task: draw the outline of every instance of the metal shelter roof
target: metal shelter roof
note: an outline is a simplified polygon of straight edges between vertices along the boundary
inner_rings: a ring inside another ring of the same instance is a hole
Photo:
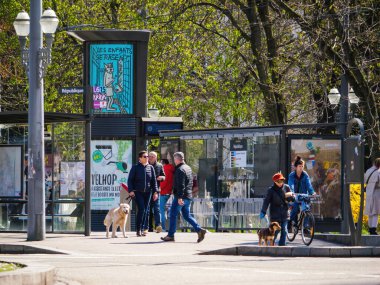
[[[86,121],[90,120],[90,116],[86,114],[61,113],[49,112],[45,112],[45,123],[50,123],[73,122]],[[28,111],[11,111],[9,112],[0,112],[0,124],[28,124]]]
[[[107,40],[112,41],[131,41],[148,42],[151,32],[147,30],[116,30],[110,29],[112,30],[95,30],[73,31],[69,31],[66,33],[83,42],[92,41],[103,41]]]

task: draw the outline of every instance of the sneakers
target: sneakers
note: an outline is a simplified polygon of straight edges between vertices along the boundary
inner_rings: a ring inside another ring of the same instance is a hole
[[[161,233],[162,231],[162,225],[161,227],[160,225],[156,227],[155,232],[157,233]]]
[[[205,234],[208,232],[204,229],[201,229],[198,233],[198,238],[197,242],[199,243],[204,240],[205,236]]]
[[[175,241],[174,237],[166,236],[165,237],[161,237],[161,240],[166,242],[170,242],[170,241],[174,242]]]
[[[147,236],[148,234],[148,230],[147,229],[143,231],[142,231],[141,235],[143,236]]]

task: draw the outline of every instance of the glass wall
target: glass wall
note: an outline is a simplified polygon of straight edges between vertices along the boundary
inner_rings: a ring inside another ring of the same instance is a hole
[[[85,173],[84,162],[85,158],[84,147],[84,123],[74,123],[64,123],[46,124],[44,133],[45,153],[45,198],[46,232],[84,232],[84,191]],[[27,205],[28,197],[28,176],[29,170],[28,165],[27,154],[28,128],[24,125],[2,125],[1,131],[0,144],[8,146],[13,145],[19,146],[22,150],[21,175],[22,177],[21,182],[22,188],[19,195],[11,197],[0,192],[0,231],[27,231],[27,221],[28,209]],[[2,167],[6,167],[4,161],[1,161]]]
[[[219,230],[247,230],[259,227],[259,214],[266,191],[272,184],[271,176],[280,169],[280,132],[276,131],[262,132],[251,132],[236,134],[218,133],[214,130],[207,134],[195,136],[191,135],[181,136],[181,148],[185,153],[185,160],[192,168],[194,176],[193,196],[194,200],[192,211],[195,217],[203,227]],[[189,225],[182,221],[182,227],[187,228]]]

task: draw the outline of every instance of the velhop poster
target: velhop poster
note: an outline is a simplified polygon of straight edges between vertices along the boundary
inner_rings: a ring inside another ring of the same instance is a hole
[[[118,205],[120,200],[121,183],[127,184],[128,177],[132,164],[132,140],[95,140],[91,142],[91,210],[107,210]]]
[[[134,86],[133,82],[134,78],[134,49],[132,44],[109,44],[91,44],[89,54],[89,63],[90,83],[93,102],[93,114],[100,114],[109,113],[116,114],[132,114],[133,110]]]

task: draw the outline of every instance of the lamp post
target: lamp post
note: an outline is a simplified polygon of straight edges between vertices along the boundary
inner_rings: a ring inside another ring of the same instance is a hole
[[[28,76],[29,84],[28,134],[28,223],[27,240],[32,241],[37,241],[44,240],[46,228],[45,221],[45,174],[44,151],[44,110],[43,87],[43,79],[47,67],[51,61],[51,49],[54,35],[59,21],[54,11],[49,8],[41,16],[42,8],[42,4],[41,0],[31,1],[30,8],[30,17],[24,10],[17,15],[14,25],[21,47],[22,62]],[[42,33],[45,33],[47,46],[44,48],[42,44]],[[26,49],[26,43],[29,32],[30,46]]]
[[[336,105],[340,103],[340,110],[339,123],[340,121],[339,130],[340,134],[344,140],[347,134],[346,131],[346,124],[347,126],[350,110],[350,104],[359,104],[359,99],[354,92],[355,91],[351,88],[349,92],[348,91],[349,87],[347,82],[344,78],[342,81],[341,91],[342,89],[342,96],[339,92],[337,88],[332,88],[328,94],[328,98],[331,105]],[[346,185],[346,179],[343,175],[342,179],[344,187],[343,188],[343,215],[344,219],[342,225],[341,231],[344,233],[349,233],[350,227],[349,222],[351,213],[349,188]],[[343,155],[343,163],[345,163],[345,159]],[[350,129],[352,124],[350,122]],[[361,159],[364,159],[364,154],[363,156]]]

